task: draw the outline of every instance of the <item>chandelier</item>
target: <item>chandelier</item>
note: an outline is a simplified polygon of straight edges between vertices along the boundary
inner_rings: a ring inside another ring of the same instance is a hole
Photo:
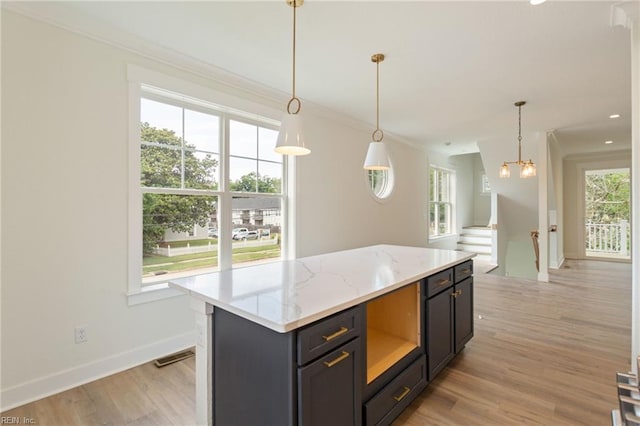
[[[514,104],[518,109],[518,161],[504,162],[499,171],[499,178],[506,178],[510,177],[510,173],[509,164],[515,164],[520,166],[520,178],[527,178],[536,176],[536,167],[532,160],[530,159],[526,161],[522,160],[521,155],[522,150],[521,143],[522,138],[521,133],[521,107],[527,103],[524,101],[519,101]]]

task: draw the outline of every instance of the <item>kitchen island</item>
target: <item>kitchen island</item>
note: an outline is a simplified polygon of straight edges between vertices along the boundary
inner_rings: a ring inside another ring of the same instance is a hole
[[[378,245],[297,259],[263,264],[172,280],[169,284],[190,294],[196,317],[196,404],[198,424],[242,425],[389,424],[473,336],[473,254],[457,251],[386,245]]]

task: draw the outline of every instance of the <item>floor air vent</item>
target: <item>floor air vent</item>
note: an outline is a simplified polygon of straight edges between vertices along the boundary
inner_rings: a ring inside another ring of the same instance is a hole
[[[155,365],[160,368],[173,363],[183,360],[195,355],[194,350],[185,350],[155,360]]]

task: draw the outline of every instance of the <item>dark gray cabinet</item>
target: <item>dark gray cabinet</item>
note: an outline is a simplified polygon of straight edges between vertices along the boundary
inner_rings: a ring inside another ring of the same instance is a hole
[[[281,425],[285,426],[342,425],[389,425],[464,346],[473,335],[473,291],[472,262],[468,261],[421,279],[384,295],[287,333],[280,333],[217,307],[213,310],[212,347],[213,425]],[[401,354],[374,376],[367,377],[376,369],[378,358],[385,360],[408,344]]]
[[[455,327],[454,331],[455,341],[455,353],[460,352],[468,341],[473,337],[474,326],[473,309],[473,279],[469,277],[461,282],[455,284],[454,289],[454,321]]]
[[[427,316],[426,335],[426,347],[428,363],[428,377],[430,381],[442,370],[455,355],[453,340],[453,326],[454,320],[453,315],[452,290],[453,282],[451,281],[448,287],[444,288],[437,294],[427,299],[426,306]]]
[[[426,325],[426,346],[429,381],[433,380],[436,376],[466,344],[473,336],[473,264],[470,260],[427,278]]]
[[[368,426],[381,425],[389,425],[420,393],[427,385],[427,375],[425,357],[421,356],[381,390],[364,405],[365,417],[365,424]]]
[[[299,425],[320,426],[328,425],[349,426],[361,424],[360,394],[361,382],[361,352],[360,339],[356,338],[306,366],[299,368],[298,373]]]
[[[362,364],[362,349],[360,336],[362,332],[362,315],[360,306],[342,312],[301,329],[297,332],[298,352],[298,425],[320,426],[329,425],[346,426],[360,424],[362,416],[360,406],[361,402]]]

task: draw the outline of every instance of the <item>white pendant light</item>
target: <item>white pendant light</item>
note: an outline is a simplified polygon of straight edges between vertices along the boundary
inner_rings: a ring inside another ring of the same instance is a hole
[[[364,169],[369,170],[387,170],[390,168],[389,159],[385,145],[382,141],[384,136],[383,132],[379,126],[379,63],[383,61],[385,57],[383,54],[373,54],[371,58],[372,62],[376,63],[376,128],[372,134],[372,141],[369,146],[364,164]]]
[[[520,166],[520,177],[523,178],[536,177],[536,167],[532,160],[530,159],[526,161],[522,160],[521,155],[522,150],[521,145],[522,136],[521,135],[521,107],[527,103],[524,101],[519,101],[514,104],[518,109],[518,160],[511,162],[503,162],[503,166],[500,166],[499,173],[499,178],[509,178],[510,176],[509,164],[515,164]]]
[[[303,124],[299,112],[301,108],[301,101],[296,97],[295,90],[295,83],[296,71],[295,67],[296,47],[296,9],[303,5],[303,0],[286,0],[287,4],[293,8],[293,82],[292,97],[287,105],[287,112],[283,117],[275,148],[275,152],[285,155],[292,155],[296,156],[309,154],[311,151],[306,147],[306,143],[303,131]]]

